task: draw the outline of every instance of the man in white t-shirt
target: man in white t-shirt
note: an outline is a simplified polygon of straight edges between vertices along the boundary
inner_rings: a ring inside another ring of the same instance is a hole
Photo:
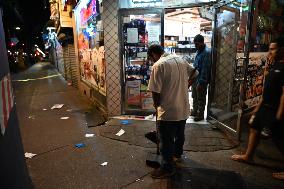
[[[152,172],[151,176],[154,178],[164,178],[172,175],[175,173],[174,168],[173,158],[180,158],[183,153],[183,146],[185,138],[184,135],[184,131],[186,120],[189,116],[190,112],[190,108],[188,94],[188,87],[192,84],[193,80],[197,77],[198,73],[187,61],[175,55],[165,53],[163,47],[159,45],[151,45],[148,50],[148,59],[155,62],[152,68],[148,89],[153,95],[154,106],[157,110],[157,125],[160,149],[162,157],[162,163],[160,168]]]

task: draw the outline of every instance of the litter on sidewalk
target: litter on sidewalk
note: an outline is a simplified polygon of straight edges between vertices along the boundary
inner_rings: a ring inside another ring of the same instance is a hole
[[[25,155],[26,158],[30,158],[30,159],[37,155],[37,154],[30,153],[26,152]]]
[[[132,123],[128,120],[124,120],[120,121],[121,124],[126,125]]]
[[[120,136],[124,134],[125,132],[122,128],[116,135],[116,136]]]
[[[86,146],[87,145],[83,143],[82,143],[75,144],[75,147],[80,148],[82,148]]]
[[[94,137],[94,134],[85,134],[86,139],[87,138]]]
[[[43,111],[47,111],[47,109],[43,108]]]
[[[31,119],[35,119],[35,115],[31,115],[27,118]]]
[[[62,117],[59,119],[65,120],[69,119],[69,117]]]
[[[110,118],[112,118],[116,119],[129,120],[146,120],[155,121],[155,117],[152,113],[152,115],[146,116],[131,115],[115,116]]]
[[[105,162],[100,165],[102,166],[107,166],[108,162]]]
[[[55,104],[50,108],[53,109],[60,109],[65,105],[63,104]]]

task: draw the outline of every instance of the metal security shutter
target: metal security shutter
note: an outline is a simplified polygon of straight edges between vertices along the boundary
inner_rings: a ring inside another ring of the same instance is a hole
[[[64,76],[67,81],[72,81],[72,86],[78,88],[78,76],[79,78],[78,71],[78,67],[76,63],[76,59],[75,50],[74,44],[67,44],[64,48],[63,53],[65,65],[65,74]]]

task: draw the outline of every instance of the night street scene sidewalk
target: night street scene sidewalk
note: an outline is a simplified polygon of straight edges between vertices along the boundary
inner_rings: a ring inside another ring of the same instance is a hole
[[[185,135],[186,139],[184,149],[183,162],[177,164],[177,173],[168,179],[156,180],[151,178],[150,173],[153,169],[146,166],[145,162],[148,152],[155,152],[156,146],[144,137],[145,133],[155,130],[155,122],[151,120],[142,120],[141,116],[130,116],[131,120],[125,116],[119,116],[115,118],[110,118],[106,123],[99,126],[104,120],[103,115],[72,87],[68,85],[52,65],[46,62],[36,64],[24,72],[12,75],[15,96],[21,133],[25,152],[37,155],[31,158],[26,158],[29,173],[35,188],[41,189],[86,188],[104,188],[108,189],[117,188],[154,188],[169,188],[173,189],[186,188],[198,189],[203,188],[234,188],[239,189],[244,188],[253,189],[284,188],[283,182],[271,178],[272,171],[284,169],[283,156],[277,152],[273,144],[268,140],[262,142],[255,159],[257,165],[250,165],[232,161],[229,156],[237,153],[241,150],[224,135],[222,131],[214,129],[210,124],[187,123]],[[51,109],[55,104],[65,104],[59,109]],[[126,132],[120,136],[116,135],[122,128]],[[85,134],[94,134],[94,137],[86,138]],[[75,144],[84,144],[77,148]],[[60,119],[63,117],[69,117],[69,119]]]
[[[283,58],[283,43],[279,40],[284,33],[284,0],[93,0],[0,0],[0,189],[284,189],[284,132],[275,132],[277,126],[283,126],[284,110]],[[273,107],[264,100],[268,90],[267,83],[271,84],[270,97]],[[183,153],[180,159],[183,127],[185,122]],[[270,111],[259,113],[256,108],[263,106]],[[255,131],[257,125],[262,127]]]

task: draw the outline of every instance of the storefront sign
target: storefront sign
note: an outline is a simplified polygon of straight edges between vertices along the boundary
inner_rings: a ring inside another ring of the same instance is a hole
[[[148,7],[165,7],[178,6],[182,6],[192,4],[203,3],[214,2],[217,0],[120,0],[120,8],[136,8],[141,7],[139,8]]]
[[[162,0],[132,0],[133,3],[149,3],[162,2]]]

